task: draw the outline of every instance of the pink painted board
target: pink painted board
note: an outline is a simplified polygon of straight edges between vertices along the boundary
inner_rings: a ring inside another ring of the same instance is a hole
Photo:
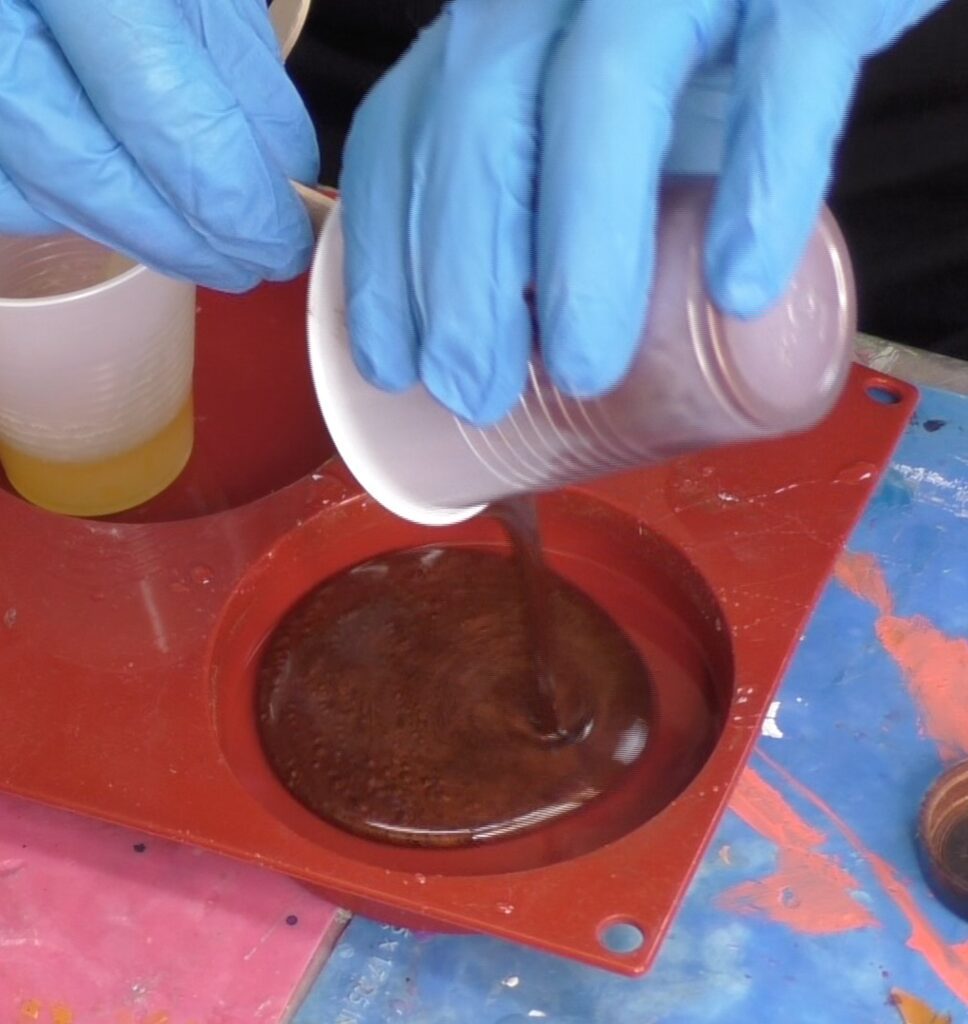
[[[329,951],[342,922],[338,911],[305,887],[287,877],[194,848],[0,794],[0,1024],[250,1024],[276,1024],[286,1018]]]

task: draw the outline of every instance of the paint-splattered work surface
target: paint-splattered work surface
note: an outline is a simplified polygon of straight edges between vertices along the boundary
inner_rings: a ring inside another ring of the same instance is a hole
[[[302,983],[329,949],[336,911],[290,879],[193,849],[6,796],[0,796],[0,1024],[275,1024],[287,1015],[288,1007],[302,995]]]
[[[632,982],[486,938],[415,935],[357,919],[350,926],[298,1016],[296,1024],[532,1024],[688,1024],[772,1020],[809,1024],[896,1024],[902,1017],[889,1000],[892,989],[905,990],[956,1021],[968,1019],[968,927],[935,903],[920,877],[912,835],[921,795],[946,762],[968,754],[968,399],[928,391],[884,484],[844,555],[782,689],[780,701],[652,974]]]

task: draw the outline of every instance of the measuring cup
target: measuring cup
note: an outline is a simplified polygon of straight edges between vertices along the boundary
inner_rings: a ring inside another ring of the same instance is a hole
[[[0,236],[0,460],[12,486],[30,502],[51,511],[82,516],[105,515],[133,507],[158,494],[180,474],[193,446],[192,380],[195,320],[195,287],[163,276],[78,235],[66,234],[43,237]]]
[[[402,394],[389,394],[369,384],[358,372],[351,353],[344,311],[343,250],[339,212],[334,212],[322,232],[310,280],[310,359],[317,396],[333,441],[351,472],[374,498],[402,518],[433,526],[468,520],[489,503],[518,493],[547,491],[716,445],[774,437],[807,429],[829,413],[846,382],[855,330],[854,286],[846,245],[831,215],[825,210],[784,298],[758,320],[731,319],[715,308],[705,292],[701,254],[714,183],[707,177],[669,175],[662,191],[657,235],[656,268],[649,314],[632,368],[622,385],[599,399],[580,400],[564,396],[545,375],[537,352],[531,362],[527,391],[506,419],[488,428],[477,428],[453,415],[420,385]]]
[[[32,503],[51,511],[82,516],[97,516],[119,512],[143,503],[166,488],[181,472],[191,453],[194,436],[192,384],[196,300],[194,285],[169,279],[79,236],[67,233],[52,237],[0,237],[0,461],[13,488]],[[284,53],[288,53],[304,25],[310,0],[274,0],[269,13]],[[332,202],[327,196],[293,182],[318,232]]]

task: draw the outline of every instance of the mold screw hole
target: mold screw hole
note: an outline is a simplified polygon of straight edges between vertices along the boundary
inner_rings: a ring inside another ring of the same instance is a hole
[[[611,919],[602,923],[599,928],[598,937],[599,942],[606,951],[614,954],[627,956],[637,953],[645,943],[645,934],[642,928],[634,922],[624,919]]]
[[[883,405],[894,405],[898,404],[902,401],[903,397],[896,389],[884,383],[872,383],[867,386],[866,393],[869,398],[876,403]]]

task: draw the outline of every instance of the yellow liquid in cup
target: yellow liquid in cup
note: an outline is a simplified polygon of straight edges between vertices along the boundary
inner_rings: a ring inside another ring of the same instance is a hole
[[[105,459],[87,462],[48,461],[27,454],[0,443],[0,461],[13,488],[24,498],[37,506],[53,512],[83,517],[110,515],[138,506],[164,490],[179,476],[191,454],[194,437],[193,401],[191,394],[173,420],[153,437],[135,448]]]

